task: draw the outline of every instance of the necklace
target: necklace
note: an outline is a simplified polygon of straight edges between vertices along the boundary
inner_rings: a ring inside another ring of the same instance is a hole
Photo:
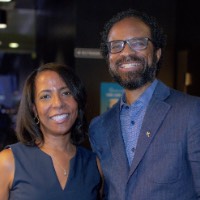
[[[67,172],[65,168],[61,166],[63,165],[59,164],[61,163],[59,162],[58,161],[55,157],[53,157],[54,161],[56,161],[57,164],[63,171],[64,176],[67,176]]]
[[[53,163],[54,161],[56,165],[57,164],[59,168],[63,170],[63,175],[66,176],[68,175],[68,172],[67,171],[60,163],[56,158],[55,154],[53,154],[53,150],[52,150],[49,148],[43,146],[41,149],[43,151],[49,155],[52,159]],[[69,151],[72,152],[70,154],[71,156],[69,157],[74,156],[75,151],[74,153],[75,150],[76,152],[76,148],[72,147],[74,148],[70,148],[73,149]]]

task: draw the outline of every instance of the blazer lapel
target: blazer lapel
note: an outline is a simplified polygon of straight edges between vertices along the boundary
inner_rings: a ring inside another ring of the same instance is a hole
[[[158,81],[158,86],[157,86],[153,96],[148,107],[144,118],[143,123],[139,137],[135,154],[129,173],[129,177],[130,177],[132,173],[133,173],[143,157],[148,147],[156,134],[159,127],[163,121],[170,108],[170,105],[163,101],[169,94],[169,89],[165,86],[159,82]]]
[[[110,124],[108,132],[109,138],[109,143],[112,155],[114,162],[114,168],[115,168],[117,172],[119,172],[118,169],[119,168],[121,176],[123,174],[124,176],[122,177],[127,177],[128,175],[129,168],[128,161],[126,155],[124,144],[121,131],[120,122],[120,117],[119,103],[118,103],[113,107],[113,111],[112,111],[109,119],[108,120],[109,122],[113,122],[113,124]],[[127,170],[125,170],[121,171],[122,168]]]

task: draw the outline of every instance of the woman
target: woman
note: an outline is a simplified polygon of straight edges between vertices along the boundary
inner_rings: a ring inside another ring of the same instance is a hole
[[[90,151],[80,146],[86,136],[87,127],[84,113],[86,98],[84,87],[79,79],[70,68],[63,65],[53,63],[49,63],[42,66],[30,74],[25,83],[18,112],[16,133],[20,142],[11,146],[0,153],[0,199],[3,200],[46,200],[44,199],[53,200],[57,199],[62,200],[68,199],[79,200],[91,200],[99,198],[99,191],[101,184],[101,177],[98,162],[95,155]]]

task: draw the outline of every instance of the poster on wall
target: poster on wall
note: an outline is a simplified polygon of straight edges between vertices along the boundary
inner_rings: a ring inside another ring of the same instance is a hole
[[[123,92],[123,88],[118,84],[113,82],[102,82],[101,85],[100,105],[100,112],[101,114],[106,111],[114,105],[118,100],[121,96]]]

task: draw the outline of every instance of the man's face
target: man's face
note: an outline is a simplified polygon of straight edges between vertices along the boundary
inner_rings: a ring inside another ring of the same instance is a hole
[[[153,43],[148,40],[146,48],[141,50],[131,49],[127,43],[125,45],[122,51],[115,53],[109,53],[108,61],[109,63],[109,70],[112,77],[123,87],[131,90],[136,89],[141,87],[147,83],[152,81],[155,79],[157,66],[156,64],[160,58],[161,53],[161,49],[154,51]],[[150,38],[151,40],[151,35],[149,27],[140,20],[136,18],[130,17],[131,18],[126,18],[116,23],[111,29],[108,36],[108,42],[112,41],[121,40],[128,40],[134,38]]]

